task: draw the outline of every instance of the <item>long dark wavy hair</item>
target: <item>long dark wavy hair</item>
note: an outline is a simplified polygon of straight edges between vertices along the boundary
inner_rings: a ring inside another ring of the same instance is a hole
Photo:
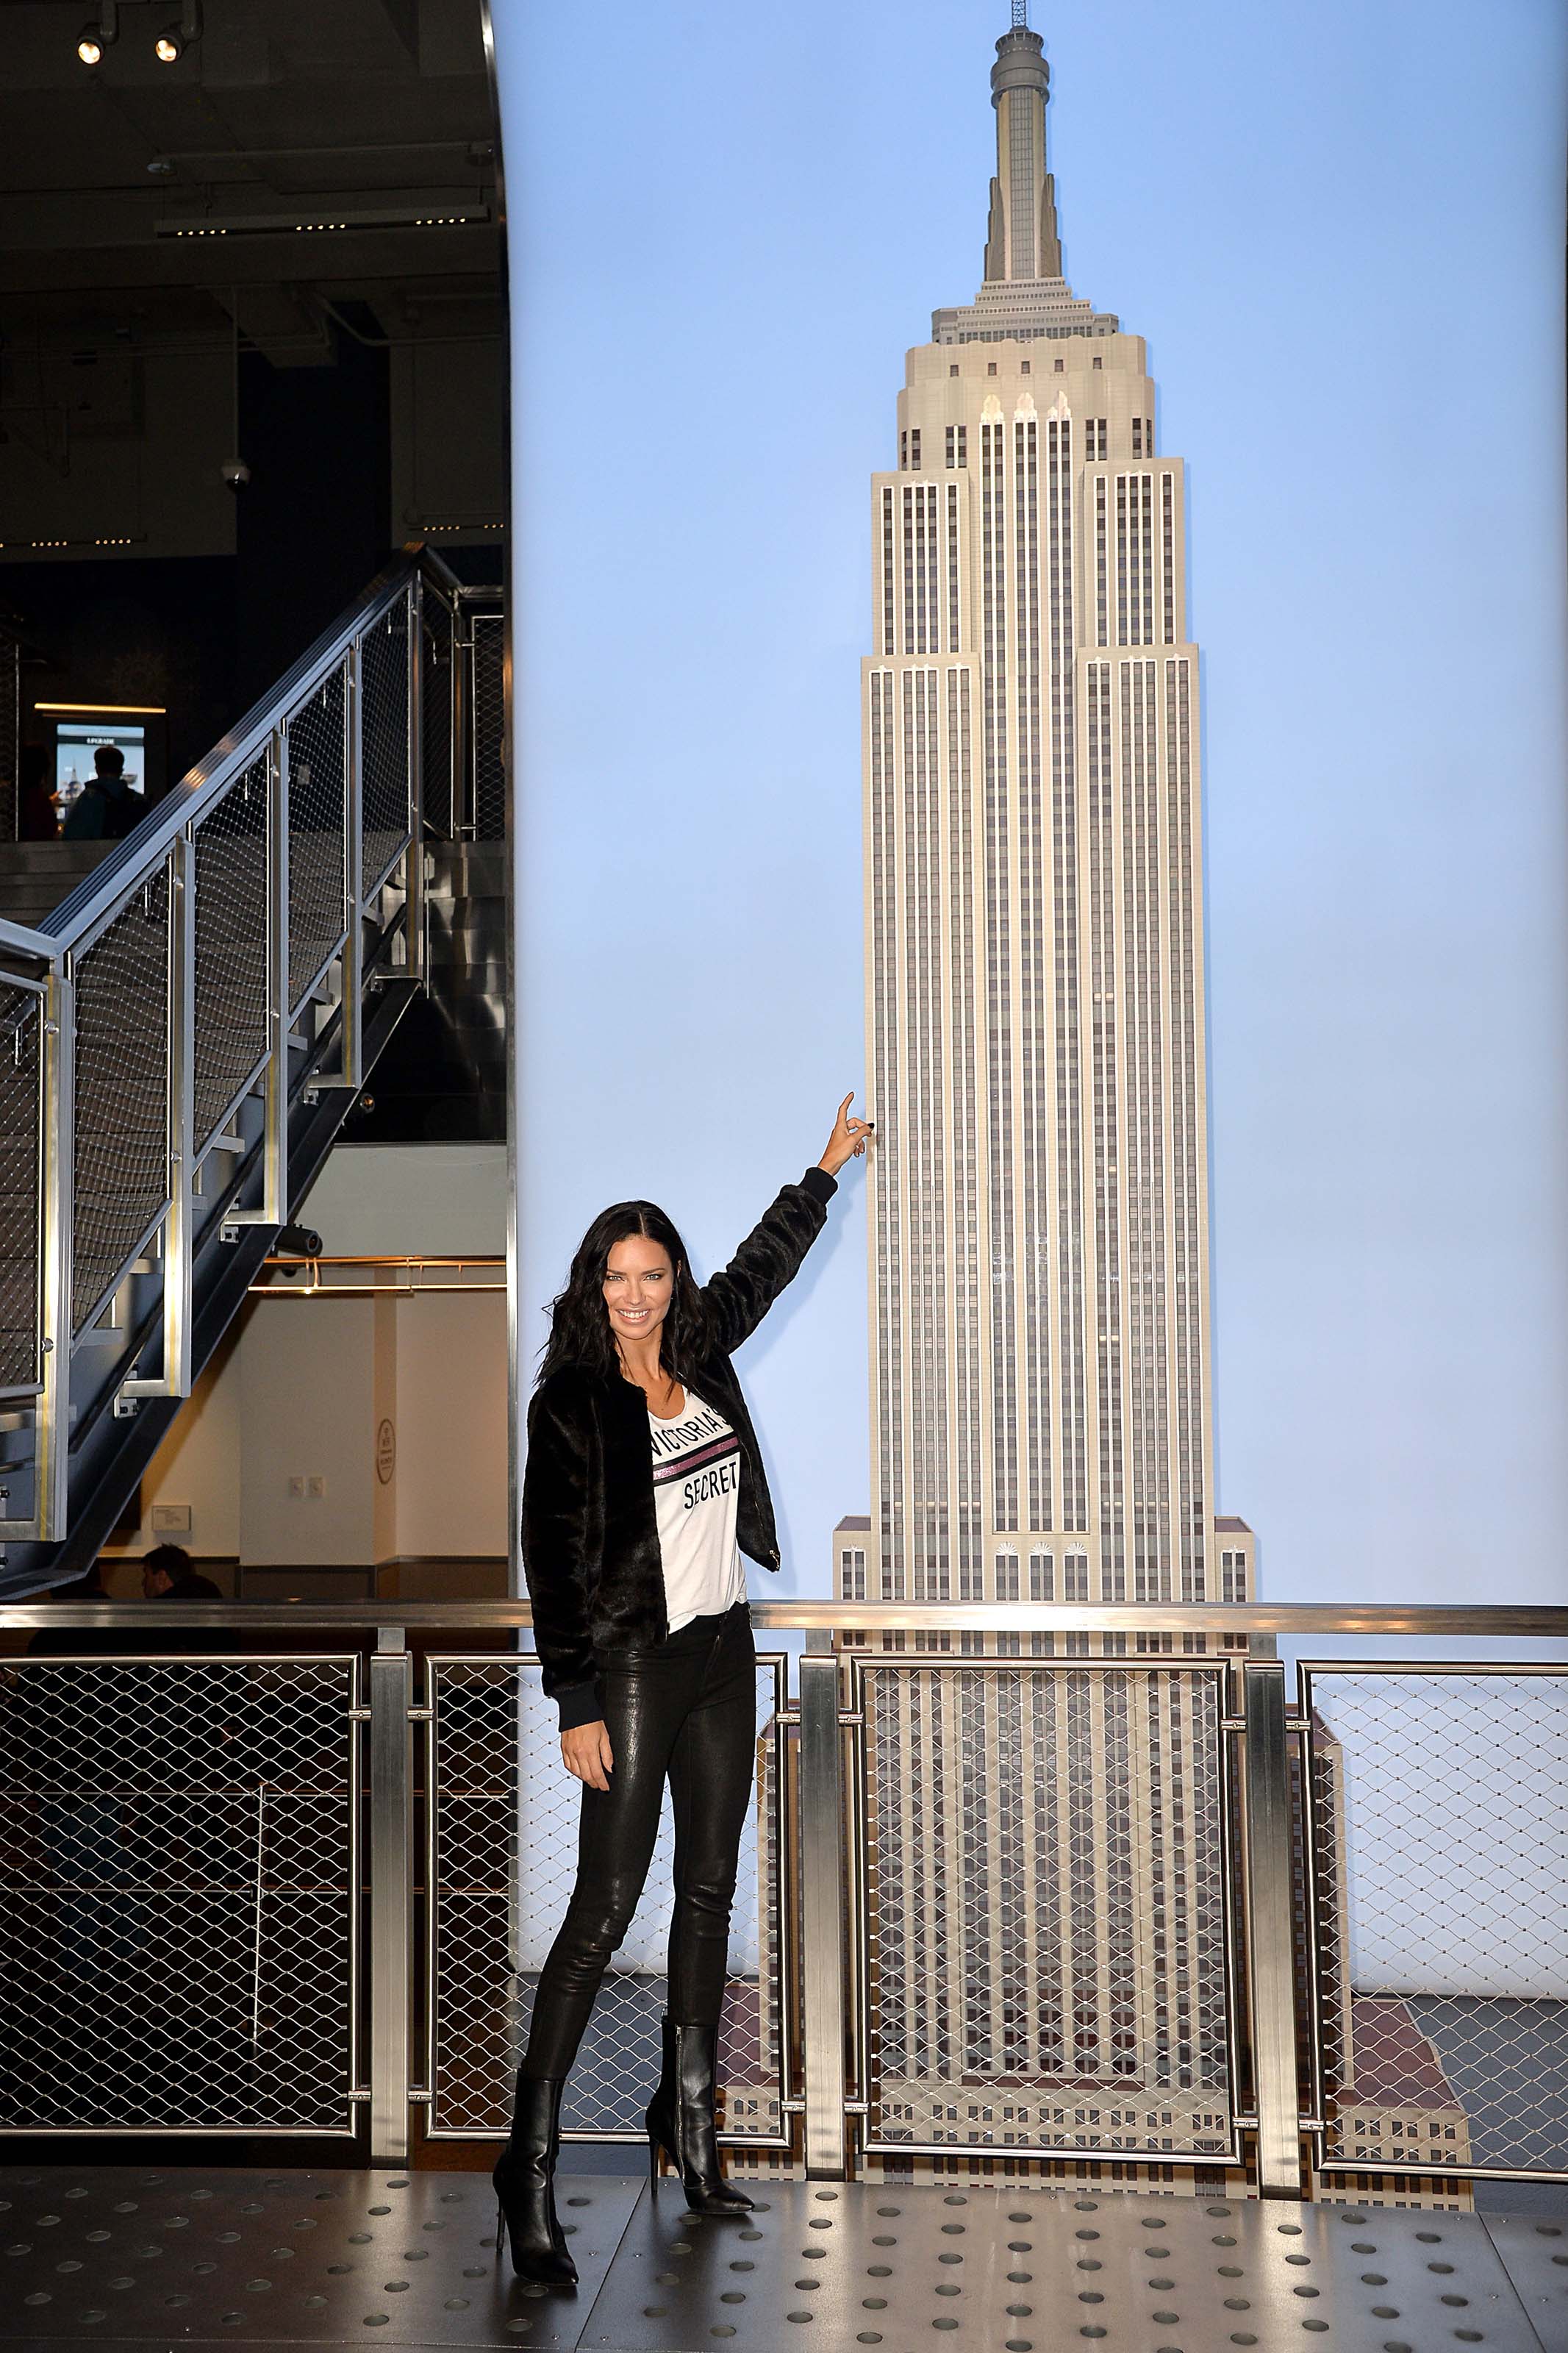
[[[607,1377],[620,1373],[620,1359],[603,1291],[609,1254],[618,1242],[633,1235],[647,1238],[665,1249],[674,1271],[671,1302],[660,1331],[661,1367],[685,1384],[700,1368],[708,1327],[701,1295],[691,1274],[685,1244],[668,1215],[654,1203],[633,1199],[603,1209],[589,1227],[574,1257],[566,1285],[551,1304],[551,1329],[542,1351],[538,1379],[567,1366],[582,1366]]]

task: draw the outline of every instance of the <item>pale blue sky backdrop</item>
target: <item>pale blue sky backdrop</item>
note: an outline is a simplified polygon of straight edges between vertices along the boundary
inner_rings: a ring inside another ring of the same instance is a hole
[[[1218,1505],[1258,1529],[1264,1593],[1279,1599],[1568,1599],[1568,1354],[1565,1350],[1563,185],[1568,16],[1555,0],[1321,0],[1313,8],[1036,0],[1053,78],[1049,128],[1068,279],[1148,343],[1163,446],[1190,465],[1192,627],[1205,654]],[[837,1098],[863,1074],[858,663],[868,637],[868,475],[891,461],[904,350],[978,286],[994,132],[986,76],[1007,9],[996,0],[802,0],[771,13],[684,3],[587,13],[496,0],[512,220],[522,833],[523,1335],[531,1354],[575,1240],[605,1200],[646,1193],[674,1214],[702,1271],[720,1262],[777,1186],[819,1153]],[[742,1362],[777,1485],[789,1591],[826,1590],[833,1521],[868,1505],[864,1199],[852,1169],[826,1241]]]

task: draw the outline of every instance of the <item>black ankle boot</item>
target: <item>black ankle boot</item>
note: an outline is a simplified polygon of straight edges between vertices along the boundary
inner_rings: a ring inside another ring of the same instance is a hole
[[[555,2213],[552,2187],[559,2141],[559,2115],[563,2084],[563,2079],[531,2079],[519,2071],[510,2137],[492,2175],[500,2210],[498,2221],[498,2253],[509,2234],[515,2273],[538,2284],[574,2286],[579,2278]]]
[[[715,2027],[679,2023],[667,2017],[663,2021],[663,2069],[660,2083],[646,2116],[652,2179],[657,2189],[659,2150],[663,2150],[681,2173],[689,2210],[712,2216],[737,2215],[751,2211],[752,2200],[722,2179],[714,2121]]]

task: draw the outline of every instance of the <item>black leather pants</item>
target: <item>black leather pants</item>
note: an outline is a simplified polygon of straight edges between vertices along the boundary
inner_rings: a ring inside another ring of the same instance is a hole
[[[577,1876],[568,1910],[540,1977],[522,2073],[530,2078],[562,2078],[569,2073],[607,1965],[628,1931],[652,1859],[667,1777],[673,1805],[675,1902],[668,1948],[668,2016],[682,2023],[718,2026],[725,1981],[729,1929],[740,1840],[752,1797],[756,1729],[755,1655],[747,1604],[743,1600],[723,1616],[693,1620],[655,1649],[603,1655],[597,1683],[614,1759],[607,1792],[583,1787]]]

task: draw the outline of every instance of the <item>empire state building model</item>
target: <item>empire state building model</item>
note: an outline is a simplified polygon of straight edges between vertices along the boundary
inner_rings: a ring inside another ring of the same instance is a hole
[[[1198,654],[1186,631],[1184,465],[1158,449],[1143,342],[1073,294],[1064,279],[1046,134],[1048,68],[1018,0],[991,76],[997,138],[983,284],[973,304],[935,312],[931,341],[910,351],[898,416],[899,468],[872,480],[873,651],[863,666],[868,1055],[879,1140],[870,1192],[872,1487],[870,1515],[835,1531],[835,1588],[844,1599],[1241,1602],[1251,1598],[1250,1532],[1214,1515]]]

